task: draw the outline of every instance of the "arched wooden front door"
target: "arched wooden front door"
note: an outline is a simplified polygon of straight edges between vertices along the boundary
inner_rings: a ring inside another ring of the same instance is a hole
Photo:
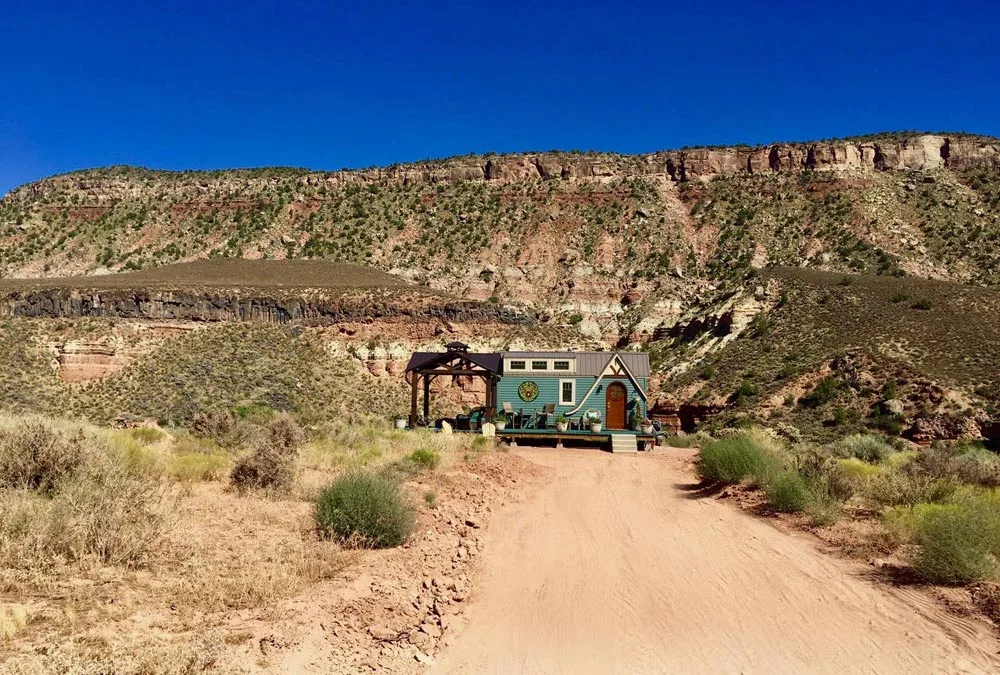
[[[626,402],[627,394],[625,386],[618,382],[612,382],[607,386],[606,393],[606,427],[609,429],[626,429]]]

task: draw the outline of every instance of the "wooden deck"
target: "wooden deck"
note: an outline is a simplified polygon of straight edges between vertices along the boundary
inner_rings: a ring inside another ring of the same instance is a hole
[[[555,441],[557,447],[564,447],[564,442],[574,445],[598,445],[604,448],[610,448],[613,434],[627,434],[635,437],[640,449],[648,449],[655,444],[656,435],[648,435],[629,430],[603,430],[599,433],[594,433],[588,430],[569,430],[561,432],[551,428],[541,429],[507,429],[496,431],[497,437],[509,441],[513,447],[520,441]]]

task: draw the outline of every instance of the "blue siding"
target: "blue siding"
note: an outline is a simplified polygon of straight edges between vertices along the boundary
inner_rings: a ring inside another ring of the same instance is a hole
[[[541,410],[546,403],[556,403],[556,414],[566,413],[579,406],[579,411],[574,417],[589,409],[598,409],[606,419],[606,388],[609,383],[617,381],[625,385],[629,402],[639,395],[630,379],[605,378],[600,382],[599,386],[581,406],[580,400],[594,384],[596,377],[577,377],[573,378],[547,374],[520,374],[516,375],[504,375],[497,384],[498,408],[502,408],[502,403],[509,402],[515,411],[522,410],[529,414]],[[559,379],[575,379],[577,403],[572,406],[559,404]],[[524,381],[531,381],[537,384],[539,389],[539,396],[531,403],[521,400],[518,394],[518,388]],[[639,398],[640,414],[645,415],[645,403]],[[648,386],[644,377],[638,380],[643,387]]]

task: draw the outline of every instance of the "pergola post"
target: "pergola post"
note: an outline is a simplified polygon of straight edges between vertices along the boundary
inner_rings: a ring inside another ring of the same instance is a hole
[[[413,370],[411,378],[411,407],[409,421],[409,425],[411,429],[416,428],[417,422],[417,381],[419,377],[419,373]]]
[[[423,406],[423,415],[425,420],[429,420],[430,404],[430,383],[431,378],[429,374],[424,376],[423,395],[424,395]]]

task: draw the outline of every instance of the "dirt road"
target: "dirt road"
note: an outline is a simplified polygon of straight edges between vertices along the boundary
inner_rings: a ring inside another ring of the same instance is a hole
[[[694,480],[683,455],[612,455],[591,451],[526,449],[520,454],[551,469],[546,484],[532,498],[499,512],[488,533],[484,573],[467,614],[468,624],[440,656],[433,673],[838,673],[1000,673],[997,642],[986,624],[974,619],[958,619],[918,590],[893,588],[868,579],[865,566],[822,553],[808,534],[788,534],[721,501],[693,495],[682,487]]]

